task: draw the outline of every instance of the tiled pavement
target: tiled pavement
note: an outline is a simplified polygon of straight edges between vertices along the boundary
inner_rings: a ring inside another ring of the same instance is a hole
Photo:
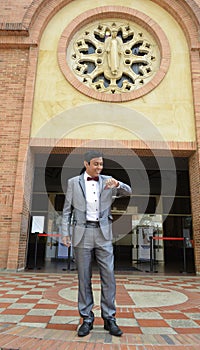
[[[121,350],[149,350],[158,349],[167,350],[200,349],[200,276],[188,275],[175,276],[134,274],[134,272],[125,274],[116,274],[117,290],[116,302],[117,306],[117,321],[124,333],[122,337],[113,337],[103,329],[103,324],[100,314],[99,303],[100,289],[99,276],[96,272],[93,276],[93,284],[95,303],[94,311],[95,315],[94,328],[89,335],[83,338],[77,337],[77,328],[80,323],[80,319],[77,310],[77,272],[67,272],[63,273],[32,273],[28,272],[12,273],[4,272],[0,273],[0,349],[7,350],[49,350],[76,350]]]

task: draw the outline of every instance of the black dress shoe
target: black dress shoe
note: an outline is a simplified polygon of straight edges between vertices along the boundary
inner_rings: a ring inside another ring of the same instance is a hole
[[[83,337],[89,334],[91,332],[89,331],[93,329],[93,322],[88,322],[84,321],[82,325],[80,327],[78,331],[78,335],[79,337]]]
[[[109,320],[104,320],[104,329],[109,331],[110,334],[116,336],[121,336],[123,333],[116,323],[116,321],[115,320],[111,320],[107,319]]]

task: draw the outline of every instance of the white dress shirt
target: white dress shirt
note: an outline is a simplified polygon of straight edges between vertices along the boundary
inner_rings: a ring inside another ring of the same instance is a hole
[[[86,211],[86,220],[89,221],[98,221],[99,219],[99,182],[93,180],[87,181],[87,177],[89,177],[89,175],[85,172],[84,176],[86,192],[86,204],[87,202]]]

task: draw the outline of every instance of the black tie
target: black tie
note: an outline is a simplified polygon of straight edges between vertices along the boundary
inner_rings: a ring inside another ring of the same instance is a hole
[[[99,177],[97,176],[95,177],[87,177],[87,181],[92,181],[90,180],[99,181]]]

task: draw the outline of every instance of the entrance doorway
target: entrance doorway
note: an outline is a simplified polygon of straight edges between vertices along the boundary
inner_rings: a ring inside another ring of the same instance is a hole
[[[188,158],[175,158],[176,192],[172,195],[168,186],[165,186],[165,190],[161,191],[163,178],[169,183],[174,180],[174,172],[166,166],[161,175],[157,160],[152,157],[140,157],[140,161],[132,159],[126,161],[127,167],[120,166],[124,163],[123,156],[114,156],[110,159],[104,159],[104,174],[108,174],[132,186],[134,194],[130,197],[113,199],[112,212],[114,220],[113,226],[115,261],[116,270],[136,270],[143,271],[149,263],[149,259],[145,260],[140,250],[139,233],[139,227],[150,228],[152,233],[169,240],[157,241],[154,243],[156,269],[160,271],[177,273],[184,269],[183,240],[171,240],[170,238],[183,238],[185,233],[192,241],[192,231],[190,197],[188,162]],[[73,252],[63,251],[59,236],[67,179],[80,173],[80,166],[83,157],[77,154],[75,163],[68,165],[66,154],[52,154],[48,156],[44,154],[35,154],[34,182],[32,200],[31,219],[27,257],[27,269],[39,268],[46,271],[59,271],[67,268],[70,259],[72,268],[74,267]],[[194,255],[193,248],[190,244],[186,251],[187,265],[190,271],[194,271]],[[34,220],[43,222],[38,235],[33,227]],[[172,254],[178,250],[180,254]]]

